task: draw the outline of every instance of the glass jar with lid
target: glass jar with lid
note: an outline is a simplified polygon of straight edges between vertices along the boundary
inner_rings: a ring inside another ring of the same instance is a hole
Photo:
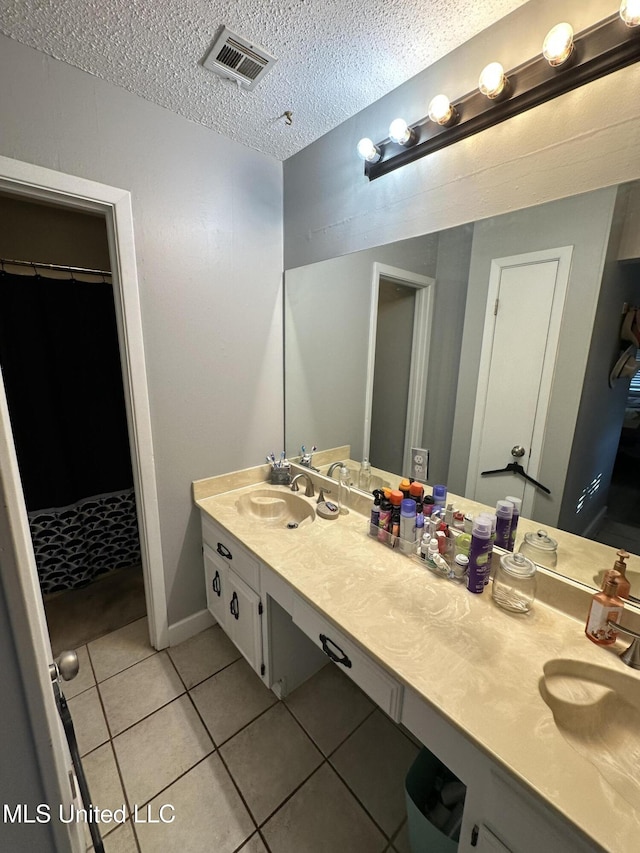
[[[532,532],[525,534],[524,538],[519,548],[519,552],[523,554],[535,563],[550,569],[555,569],[557,562],[557,549],[558,545],[557,541],[550,537],[545,530],[541,529],[536,532]]]
[[[493,581],[492,590],[492,599],[501,607],[512,612],[525,613],[530,610],[535,598],[536,584],[536,564],[522,553],[507,553],[502,556]]]

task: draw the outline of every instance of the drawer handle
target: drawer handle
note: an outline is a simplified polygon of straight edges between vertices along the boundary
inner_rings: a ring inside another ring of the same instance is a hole
[[[218,571],[216,569],[215,575],[212,581],[212,586],[213,590],[219,598],[221,595],[221,581],[220,576]]]
[[[237,621],[239,618],[239,603],[237,594],[234,590],[230,605],[230,611],[233,616]]]
[[[232,558],[232,554],[228,548],[222,543],[218,541],[217,546],[217,553],[221,556],[229,560],[233,559]]]
[[[323,652],[333,661],[343,665],[348,668],[352,668],[352,662],[339,646],[324,634],[319,634],[319,638],[322,644]],[[337,655],[329,646],[329,642],[341,654]]]

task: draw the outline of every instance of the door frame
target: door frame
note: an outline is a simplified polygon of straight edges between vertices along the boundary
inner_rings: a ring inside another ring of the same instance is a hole
[[[8,158],[0,155],[0,188],[24,198],[104,215],[107,231],[129,436],[140,538],[141,554],[150,641],[155,648],[162,649],[169,645],[168,619],[152,436],[135,248],[131,196],[128,191]],[[0,427],[2,440],[14,444],[9,422],[3,418]],[[19,560],[18,571],[33,574],[36,564],[28,565]]]
[[[371,428],[379,293],[381,277],[416,289],[406,424],[403,455],[403,471],[409,472],[411,446],[421,445],[426,397],[426,384],[429,362],[429,343],[432,329],[435,279],[374,261],[372,268],[369,334],[365,394],[365,412],[363,446],[363,458],[370,459]]]
[[[556,261],[558,266],[545,352],[541,376],[540,388],[529,457],[526,469],[528,474],[536,479],[541,463],[548,410],[560,336],[561,326],[572,261],[573,245],[493,259],[491,263],[476,394],[465,495],[473,499],[480,463],[482,426],[484,421],[496,322],[496,306],[503,269]],[[521,510],[523,516],[531,517],[536,488],[526,483]]]

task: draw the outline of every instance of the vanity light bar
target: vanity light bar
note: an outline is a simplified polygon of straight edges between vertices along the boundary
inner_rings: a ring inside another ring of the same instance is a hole
[[[504,91],[492,99],[477,89],[451,104],[456,120],[441,124],[427,117],[409,126],[413,137],[403,145],[388,138],[374,145],[377,159],[365,161],[364,171],[369,180],[373,180],[411,162],[473,135],[558,96],[640,60],[640,26],[625,23],[619,11],[575,35],[570,56],[559,64],[553,65],[541,54],[506,73]]]

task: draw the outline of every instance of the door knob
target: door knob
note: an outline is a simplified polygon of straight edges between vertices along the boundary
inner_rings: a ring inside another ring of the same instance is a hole
[[[54,663],[50,664],[49,668],[52,681],[57,681],[59,676],[65,681],[70,681],[75,678],[79,670],[79,660],[76,652],[71,650],[67,650],[62,652]]]
[[[525,448],[516,444],[511,450],[511,455],[515,458],[520,458],[524,456],[526,452]]]

